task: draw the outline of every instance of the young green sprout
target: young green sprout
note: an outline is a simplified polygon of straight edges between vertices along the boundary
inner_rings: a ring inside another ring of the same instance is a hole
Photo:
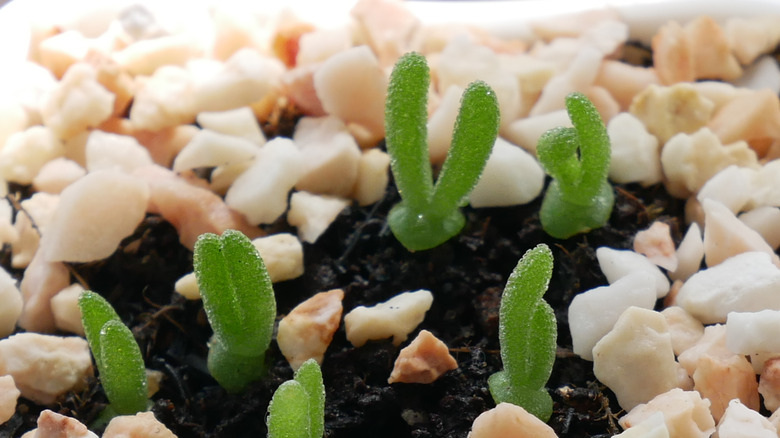
[[[597,228],[604,226],[608,220],[614,204],[613,190],[607,179],[610,162],[610,143],[605,126],[593,104],[581,93],[572,93],[566,97],[566,107],[574,128],[557,127],[543,134],[538,143],[537,152],[538,159],[545,170],[553,179],[544,197],[540,212],[540,219],[543,229],[553,237],[562,239]]]
[[[507,402],[520,406],[543,421],[547,421],[552,413],[552,399],[544,386],[550,376],[556,352],[557,329],[555,316],[551,307],[543,298],[551,277],[553,266],[553,258],[550,249],[543,243],[525,253],[511,274],[502,296],[499,317],[499,332],[500,352],[504,369],[490,376],[488,382],[490,391],[496,403]]]
[[[324,433],[324,415],[325,393],[321,371],[317,362],[313,359],[308,359],[296,372],[293,379],[285,382],[277,388],[269,405],[267,422],[269,438],[322,438]]]
[[[271,281],[263,261],[251,241],[239,231],[226,230],[221,237],[210,233],[202,234],[195,243],[193,264],[205,311],[214,334],[210,342],[207,363],[210,372],[220,385],[230,392],[240,391],[249,383],[260,378],[266,372],[265,353],[271,342],[276,311],[276,304]]]
[[[430,72],[424,56],[416,53],[406,53],[395,65],[389,82],[385,116],[387,150],[391,157],[391,169],[402,201],[392,208],[388,216],[388,223],[392,232],[405,247],[412,251],[429,249],[439,245],[457,234],[465,224],[465,218],[459,210],[478,181],[497,137],[499,121],[498,103],[494,92],[486,83],[479,81],[471,83],[464,92],[455,125],[450,149],[434,187],[427,143],[427,94],[430,82]]]
[[[84,291],[80,296],[78,302],[82,315],[82,320],[87,340],[95,360],[103,387],[110,404],[106,409],[105,415],[111,417],[118,415],[133,415],[148,409],[147,377],[140,349],[132,333],[121,320],[112,306],[100,295],[91,291]]]

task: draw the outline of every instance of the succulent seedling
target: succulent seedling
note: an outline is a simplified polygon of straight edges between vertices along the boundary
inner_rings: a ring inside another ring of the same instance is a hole
[[[613,190],[607,179],[609,168],[611,151],[609,138],[603,122],[594,105],[581,93],[572,93],[566,97],[566,107],[574,128],[557,127],[545,132],[538,142],[537,153],[538,158],[545,171],[553,178],[545,194],[540,212],[540,219],[543,229],[552,237],[564,239],[605,225],[609,218],[614,204]]]
[[[551,373],[556,353],[557,329],[555,316],[551,307],[543,298],[552,275],[553,259],[550,249],[543,243],[524,253],[509,278],[501,299],[499,315],[499,331],[500,353],[504,369],[490,376],[488,382],[490,391],[496,403],[509,402],[522,407],[542,420],[547,421],[552,413],[552,400],[545,387]]]
[[[214,334],[210,341],[207,362],[209,370],[218,383],[230,392],[240,391],[249,383],[262,377],[266,371],[265,354],[272,340],[274,320],[276,316],[276,303],[271,281],[263,261],[250,239],[239,231],[227,230],[220,236],[210,233],[200,235],[195,245],[193,264],[205,311]]]
[[[425,250],[439,245],[457,234],[465,224],[465,218],[459,210],[478,181],[497,137],[499,122],[499,111],[495,93],[485,82],[477,81],[470,84],[463,93],[448,154],[434,186],[429,158],[427,140],[427,95],[430,82],[430,72],[424,56],[413,52],[402,56],[395,65],[389,82],[385,116],[387,150],[391,157],[391,169],[402,201],[393,207],[388,216],[388,223],[393,234],[409,250]]]
[[[140,349],[132,333],[119,317],[110,303],[97,293],[84,290],[77,301],[81,311],[86,338],[95,360],[103,387],[110,404],[104,412],[103,417],[107,419],[116,415],[131,415],[147,410],[149,404],[147,387],[148,383],[144,363]]]
[[[296,372],[293,379],[285,382],[277,388],[269,405],[267,422],[269,438],[321,438],[324,433],[324,414],[325,392],[321,370],[317,362],[313,359],[308,359]]]

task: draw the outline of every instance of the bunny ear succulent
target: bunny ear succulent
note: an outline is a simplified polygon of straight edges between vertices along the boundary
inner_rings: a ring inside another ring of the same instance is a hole
[[[607,179],[609,169],[611,149],[606,129],[594,105],[581,93],[572,93],[566,97],[566,107],[574,128],[557,127],[544,133],[538,142],[537,153],[538,159],[545,170],[553,179],[545,194],[540,212],[540,219],[543,229],[550,235],[557,238],[567,238],[605,225],[609,218],[614,204],[613,190]]]
[[[429,68],[424,57],[416,53],[407,53],[399,59],[390,77],[385,116],[387,150],[391,157],[391,169],[402,201],[389,212],[388,221],[391,231],[406,248],[413,251],[433,248],[453,237],[464,227],[465,219],[459,209],[478,181],[492,150],[498,133],[499,113],[495,92],[484,82],[478,81],[471,83],[464,92],[455,125],[450,149],[434,186],[429,159],[427,140],[427,95],[430,82]]]

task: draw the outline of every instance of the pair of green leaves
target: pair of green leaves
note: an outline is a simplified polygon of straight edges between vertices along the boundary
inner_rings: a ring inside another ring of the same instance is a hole
[[[132,415],[147,409],[148,403],[148,383],[143,359],[138,345],[132,333],[121,320],[112,306],[100,295],[91,291],[84,291],[79,298],[78,303],[82,313],[82,320],[87,341],[93,353],[103,387],[110,404],[108,409],[119,415]]]
[[[498,133],[499,113],[495,92],[484,82],[478,81],[471,83],[464,92],[455,125],[450,149],[434,187],[427,143],[427,95],[430,82],[429,68],[424,57],[416,53],[407,53],[398,60],[390,77],[385,113],[386,145],[391,158],[391,169],[402,200],[388,214],[388,223],[393,234],[409,250],[425,250],[439,245],[457,234],[465,224],[465,219],[459,209],[478,181],[491,152]]]
[[[545,132],[538,142],[537,151],[538,159],[545,170],[553,179],[545,194],[540,212],[540,219],[543,229],[551,236],[562,239],[597,228],[604,226],[608,220],[614,204],[614,196],[612,188],[607,180],[610,162],[611,148],[606,128],[594,105],[582,93],[572,93],[566,97],[566,107],[574,128],[558,127]]]
[[[276,303],[271,280],[263,261],[250,239],[239,231],[227,230],[220,236],[208,233],[200,235],[195,245],[193,264],[205,311],[214,333],[211,340],[207,363],[210,372],[220,385],[232,392],[240,391],[249,383],[262,377],[266,371],[265,354],[272,340],[274,322],[276,315]]]
[[[294,375],[294,379],[285,382],[276,389],[268,408],[268,417],[267,421],[269,438],[321,438],[324,433],[324,416],[325,392],[321,370],[315,359],[309,359],[301,365]]]
[[[553,258],[550,249],[543,243],[525,253],[516,266],[509,278],[502,296],[499,317],[499,339],[504,369],[490,376],[488,381],[490,391],[496,403],[508,402],[519,406],[546,422],[552,414],[552,400],[545,387],[551,373],[556,354],[557,328],[555,316],[551,307],[543,298],[549,284],[553,267]]]

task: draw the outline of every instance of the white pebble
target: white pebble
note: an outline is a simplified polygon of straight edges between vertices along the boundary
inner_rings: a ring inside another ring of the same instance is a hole
[[[14,335],[0,341],[0,375],[9,374],[13,376],[17,387],[21,392],[22,396],[37,403],[45,405],[52,403],[61,395],[68,391],[73,390],[85,384],[86,378],[92,374],[92,359],[87,341],[79,337],[62,337],[28,332]]]
[[[251,241],[258,251],[264,262],[273,283],[293,279],[302,275],[304,271],[303,256],[303,248],[300,240],[292,234],[286,233],[278,233],[273,235],[257,238]]]
[[[189,300],[197,300],[201,299],[201,296],[197,282],[197,278],[193,272],[184,275],[175,282],[174,286],[174,290],[185,298]]]
[[[243,214],[251,224],[266,224],[274,222],[287,210],[287,198],[289,192],[298,180],[301,174],[301,162],[303,158],[292,140],[279,137],[270,141],[258,151],[256,158],[250,167],[237,177],[225,196],[225,203],[231,208]]]
[[[629,274],[640,271],[646,272],[652,276],[657,298],[662,298],[670,291],[670,285],[669,281],[662,271],[645,256],[630,250],[618,250],[606,247],[599,247],[596,252],[597,258],[601,269],[610,284]]]
[[[741,214],[737,217],[750,228],[758,232],[771,247],[776,251],[780,245],[780,218],[780,208],[769,206],[761,206]]]
[[[16,387],[14,381],[13,376],[9,375],[0,376],[0,425],[4,424],[7,421],[15,414],[18,399],[21,393]]]
[[[290,225],[297,227],[299,238],[305,242],[314,243],[319,238],[336,218],[343,209],[350,205],[350,201],[346,199],[331,196],[317,195],[311,193],[298,191],[291,196],[290,203],[290,209],[287,216],[287,220]]]
[[[88,430],[86,426],[75,418],[66,416],[55,412],[51,410],[47,409],[40,412],[37,422],[37,428],[22,435],[22,438],[98,438],[96,434]]]
[[[145,215],[149,198],[149,187],[144,181],[112,170],[102,170],[89,173],[63,191],[53,218],[41,240],[41,248],[49,261],[87,262],[106,258],[114,252],[122,239],[132,234],[143,219]],[[105,226],[106,222],[113,225],[109,227]]]
[[[574,353],[587,360],[593,360],[592,350],[599,340],[611,330],[622,313],[628,308],[633,306],[652,309],[657,299],[652,277],[648,273],[640,271],[626,276],[610,285],[589,290],[576,295],[569,306],[568,315],[568,321],[571,333]]]
[[[556,434],[551,427],[521,407],[510,403],[502,402],[495,407],[479,415],[474,421],[467,438],[494,438],[501,437],[524,438],[557,438]]]
[[[352,194],[352,196],[360,206],[364,206],[374,204],[384,197],[389,181],[389,168],[391,160],[389,154],[379,149],[370,149],[362,153],[358,165],[358,174]]]
[[[59,194],[68,186],[86,174],[86,170],[76,162],[66,158],[60,157],[47,162],[39,171],[32,181],[33,186],[36,191],[54,194]]]
[[[613,437],[614,438],[670,438],[670,434],[665,422],[663,412],[656,412],[638,423],[632,426],[623,432]]]
[[[11,135],[0,151],[0,173],[6,181],[22,184],[30,184],[35,177],[48,161],[61,157],[65,154],[65,149],[63,144],[56,136],[52,130],[44,126],[34,126],[23,131]]]
[[[60,291],[50,299],[51,307],[56,327],[61,330],[77,334],[84,337],[84,329],[82,321],[82,316],[78,301],[79,296],[84,290],[82,285],[75,283]]]
[[[717,427],[716,437],[721,438],[777,438],[778,432],[774,425],[766,418],[754,410],[747,407],[737,399],[730,401],[726,410]]]
[[[726,344],[729,350],[736,354],[751,355],[762,353],[775,353],[780,354],[780,339],[777,335],[780,331],[780,310],[762,310],[755,312],[731,312],[727,315],[726,330]]]
[[[356,348],[363,345],[369,340],[379,340],[392,337],[394,345],[399,345],[406,340],[409,334],[423,321],[425,314],[431,307],[433,300],[433,294],[425,289],[412,292],[407,292],[397,295],[386,301],[375,305],[371,307],[359,306],[348,313],[344,318],[346,337]]]
[[[677,306],[671,306],[664,309],[660,312],[666,319],[670,332],[673,349],[676,356],[695,345],[699,341],[703,335],[705,330],[703,324],[691,315],[681,307]]]
[[[699,271],[704,255],[704,247],[702,235],[699,226],[694,222],[689,227],[676,252],[678,260],[678,265],[676,270],[668,274],[672,280],[687,280],[690,276]]]
[[[675,388],[657,396],[647,403],[637,406],[619,420],[620,425],[625,428],[630,428],[640,423],[659,412],[663,414],[670,437],[691,438],[709,438],[715,431],[715,422],[709,411],[710,404],[708,400],[702,398],[697,391],[685,391],[679,388]]]
[[[89,172],[100,170],[117,170],[128,173],[136,169],[153,164],[149,151],[144,147],[132,136],[120,135],[93,130],[88,137],[85,149],[86,167]]]
[[[135,42],[123,49],[114,53],[113,58],[120,67],[132,75],[151,75],[160,67],[167,65],[185,65],[188,60],[199,55],[202,50],[190,36],[179,34],[160,36]]]
[[[163,66],[155,71],[154,75],[137,79],[135,96],[130,111],[129,118],[133,125],[139,129],[151,131],[158,131],[168,127],[190,123],[195,120],[196,109],[193,94],[194,85],[191,71],[175,66]]]
[[[529,203],[539,195],[543,189],[546,174],[539,163],[531,154],[499,137],[494,144],[492,152],[487,162],[481,177],[469,196],[469,202],[474,208],[509,206]]]
[[[764,56],[744,70],[743,75],[734,81],[734,85],[740,88],[747,88],[755,90],[767,89],[771,90],[774,94],[780,93],[780,67],[775,59],[771,56]]]
[[[697,200],[702,203],[707,199],[719,202],[728,208],[735,214],[742,210],[750,200],[755,190],[754,185],[756,170],[747,168],[730,165],[717,173],[704,184],[697,195]]]
[[[130,415],[118,416],[111,419],[101,438],[176,438],[175,434],[156,418],[153,412],[148,411]]]
[[[726,207],[720,203],[706,198],[702,204],[705,217],[703,245],[706,265],[712,267],[735,255],[746,252],[757,251],[767,253],[772,259],[773,263],[780,265],[780,258],[775,254],[773,249],[763,238],[760,234],[741,221]]]
[[[612,118],[607,125],[607,129],[611,145],[611,155],[609,173],[609,178],[613,181],[619,183],[628,183],[637,182],[645,186],[652,185],[662,181],[663,175],[661,168],[659,143],[656,137],[649,133],[642,122],[630,113],[623,112]]]
[[[243,138],[261,146],[266,143],[266,138],[259,125],[256,117],[251,108],[246,106],[235,109],[217,112],[202,112],[198,114],[196,118],[197,122],[203,129],[207,129],[219,133]]]
[[[31,332],[53,332],[56,328],[54,318],[50,303],[51,297],[70,284],[70,273],[63,263],[46,261],[42,251],[38,251],[32,259],[29,265],[25,270],[20,286],[23,297],[24,305],[18,324],[22,328]]]
[[[731,257],[718,265],[698,272],[687,280],[678,293],[676,303],[705,324],[726,323],[728,312],[757,312],[765,309],[780,310],[780,296],[776,293],[780,286],[780,271],[765,252],[748,252]]]
[[[521,118],[511,123],[506,129],[502,131],[502,136],[512,143],[521,146],[522,148],[535,155],[539,138],[548,130],[557,127],[571,127],[572,125],[566,110],[559,110],[536,116]]]
[[[441,95],[439,105],[431,115],[427,123],[427,137],[430,161],[434,164],[443,164],[450,147],[455,123],[460,105],[460,101],[463,90],[460,86],[453,84],[448,87]]]
[[[0,300],[3,304],[0,308],[0,338],[4,338],[13,333],[22,311],[23,303],[22,296],[16,281],[10,275],[5,269],[0,269]]]
[[[677,387],[680,382],[680,366],[675,360],[668,325],[661,314],[652,310],[636,307],[630,307],[623,312],[612,330],[601,339],[593,348],[593,371],[598,380],[608,386],[615,394],[621,407],[627,411],[642,403],[646,403],[658,395]]]
[[[209,129],[202,129],[196,133],[178,154],[174,160],[172,168],[176,173],[198,168],[208,168],[222,166],[228,166],[241,163],[250,163],[260,149],[258,145],[244,138],[216,132]]]

